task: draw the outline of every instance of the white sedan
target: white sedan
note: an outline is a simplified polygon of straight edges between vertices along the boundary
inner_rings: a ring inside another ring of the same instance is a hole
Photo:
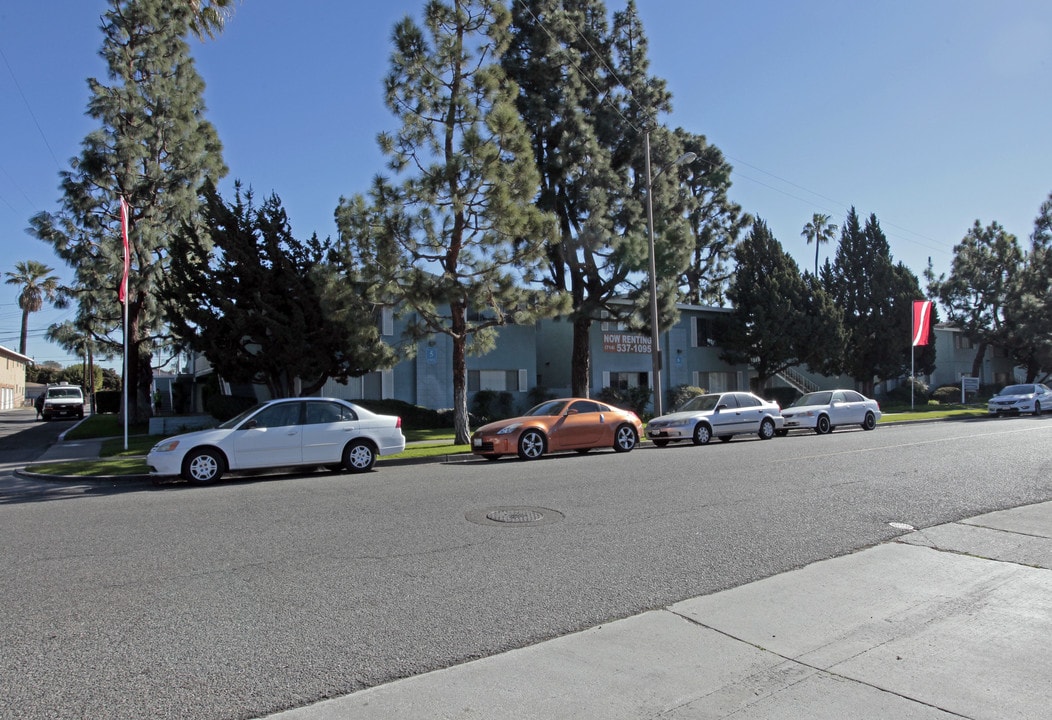
[[[400,453],[406,448],[400,417],[377,414],[347,401],[331,398],[293,398],[272,400],[256,406],[214,428],[175,436],[159,442],[148,454],[147,462],[154,476],[181,476],[189,482],[205,484],[218,480],[225,472],[299,466],[323,466],[333,470],[345,469],[354,472],[365,472],[372,468],[377,457]]]
[[[810,429],[819,434],[831,433],[837,426],[858,425],[865,430],[873,430],[882,415],[877,401],[866,397],[853,390],[845,389],[808,392],[782,411],[785,421],[782,435],[793,429]]]
[[[988,413],[992,415],[1031,413],[1035,415],[1040,415],[1043,408],[1047,409],[1052,408],[1052,389],[1041,383],[1026,383],[1006,386],[988,401]]]
[[[689,399],[675,412],[652,419],[646,427],[646,435],[658,448],[682,440],[690,440],[696,445],[707,445],[713,436],[726,443],[736,434],[755,434],[766,441],[782,430],[783,421],[778,405],[747,392],[728,392],[723,393],[699,395]]]

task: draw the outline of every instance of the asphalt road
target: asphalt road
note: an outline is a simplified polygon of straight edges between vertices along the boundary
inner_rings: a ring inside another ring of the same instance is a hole
[[[927,527],[994,510],[1052,499],[1052,416],[880,427],[875,432],[839,431],[830,436],[795,434],[766,442],[747,438],[705,446],[642,447],[629,454],[602,452],[545,459],[386,467],[361,476],[316,474],[242,480],[204,488],[175,485],[154,488],[8,496],[0,505],[0,675],[0,718],[250,718],[521,646],[772,575],[887,540],[904,532],[888,523]],[[486,521],[491,516],[532,522]]]

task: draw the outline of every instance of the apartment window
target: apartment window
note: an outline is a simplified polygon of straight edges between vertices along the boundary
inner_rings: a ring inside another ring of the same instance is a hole
[[[637,387],[650,387],[649,372],[603,372],[603,381],[604,387],[609,387],[613,389],[624,391]]]
[[[691,347],[711,347],[718,346],[723,336],[723,330],[725,322],[722,318],[704,317],[693,317],[691,324]]]
[[[527,388],[525,368],[515,370],[468,370],[468,392],[474,392],[485,390],[503,392],[525,392]]]
[[[962,333],[956,333],[954,336],[955,349],[972,349],[974,345],[971,339]]]
[[[713,371],[715,372],[694,372],[694,385],[705,390],[707,393],[716,393],[738,390],[737,373],[733,372]]]

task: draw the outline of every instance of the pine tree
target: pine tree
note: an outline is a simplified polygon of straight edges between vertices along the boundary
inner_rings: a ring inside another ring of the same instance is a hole
[[[555,234],[553,218],[532,205],[539,186],[526,131],[514,105],[517,89],[497,64],[508,43],[509,12],[497,0],[456,0],[427,3],[423,29],[408,17],[396,26],[390,72],[386,79],[386,103],[402,122],[399,131],[381,134],[379,142],[393,172],[404,177],[400,185],[378,176],[368,196],[341,200],[336,222],[358,266],[370,269],[382,286],[381,297],[412,316],[409,332],[415,339],[439,332],[452,338],[452,383],[456,443],[469,442],[466,355],[470,352],[481,354],[493,347],[496,327],[510,323],[524,323],[565,308],[562,295],[524,289],[535,281],[543,261],[544,242]]]
[[[108,83],[92,78],[88,82],[91,93],[87,114],[99,123],[99,128],[88,135],[71,170],[62,173],[61,209],[56,213],[40,213],[32,219],[32,231],[74,269],[75,282],[70,294],[79,306],[75,327],[88,331],[109,357],[122,353],[122,309],[117,300],[123,265],[120,201],[124,197],[130,206],[129,235],[130,274],[127,307],[128,378],[130,422],[140,422],[150,415],[151,351],[167,335],[157,290],[168,265],[168,244],[171,233],[185,223],[196,224],[198,212],[197,190],[206,178],[216,180],[225,174],[220,142],[213,126],[204,119],[203,82],[193,65],[186,38],[192,32],[211,32],[220,25],[211,12],[227,6],[227,1],[170,3],[166,0],[111,0],[101,26],[104,38],[100,54],[108,66]]]
[[[203,354],[221,377],[236,382],[262,382],[274,398],[313,394],[330,378],[342,382],[390,363],[394,356],[380,340],[375,308],[364,299],[364,289],[332,265],[333,245],[314,236],[305,243],[294,238],[279,197],[272,194],[257,209],[251,191],[243,193],[237,183],[234,202],[227,205],[209,182],[202,190],[206,229],[188,226],[171,240],[171,265],[164,286],[173,331],[185,345]]]
[[[748,235],[735,248],[736,269],[727,294],[733,305],[730,321],[721,342],[725,350],[723,358],[733,363],[750,363],[757,372],[757,390],[762,389],[770,378],[790,367],[807,364],[814,370],[823,371],[840,359],[843,351],[844,335],[840,314],[826,292],[802,275],[795,261],[786,253],[762,220],[757,220]]]
[[[901,263],[895,264],[890,253],[890,247],[875,215],[871,214],[863,228],[855,210],[851,209],[841,231],[841,238],[833,263],[823,277],[827,283],[827,289],[843,312],[846,335],[844,370],[863,384],[863,392],[872,396],[874,381],[897,378],[908,373],[911,365],[912,302],[923,297],[917,277]],[[921,367],[929,367],[934,359],[934,347],[929,345],[918,357]]]
[[[650,288],[638,284],[649,259],[647,232],[643,131],[652,130],[653,166],[661,169],[684,152],[683,143],[693,140],[685,133],[677,135],[655,125],[655,117],[670,109],[670,96],[663,81],[648,74],[647,42],[633,1],[608,24],[606,7],[601,0],[526,0],[512,4],[514,39],[503,66],[522,89],[517,104],[530,129],[535,160],[542,179],[538,206],[557,215],[559,234],[548,246],[549,285],[572,296],[573,341],[571,359],[571,393],[585,397],[590,391],[590,327],[605,315],[619,317],[624,311],[619,299],[635,297],[636,309],[629,321],[640,325]],[[661,316],[666,324],[674,317],[678,286],[694,248],[686,213],[700,204],[682,184],[689,171],[678,166],[661,175],[653,187]]]

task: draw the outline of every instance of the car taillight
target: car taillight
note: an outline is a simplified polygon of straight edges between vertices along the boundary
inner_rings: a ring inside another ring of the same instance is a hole
[[[396,428],[401,428],[402,424],[402,420],[400,416],[396,418]]]

